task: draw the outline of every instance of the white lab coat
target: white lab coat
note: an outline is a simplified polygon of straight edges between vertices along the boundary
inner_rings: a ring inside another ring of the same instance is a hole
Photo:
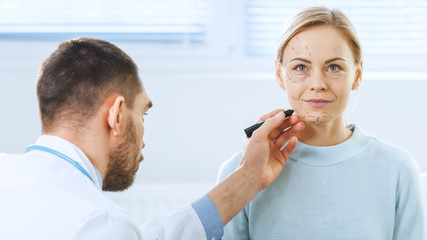
[[[205,230],[196,212],[190,205],[186,206],[167,216],[155,218],[142,227],[136,226],[126,211],[102,193],[102,181],[99,174],[86,156],[79,148],[67,141],[58,137],[44,135],[39,138],[36,144],[43,145],[61,152],[80,164],[89,174],[94,181],[92,181],[73,166],[62,159],[50,153],[36,150],[20,155],[0,154],[0,239],[33,239],[48,240],[69,239],[90,240],[99,239],[108,240],[129,239],[160,240],[165,239],[206,239]]]

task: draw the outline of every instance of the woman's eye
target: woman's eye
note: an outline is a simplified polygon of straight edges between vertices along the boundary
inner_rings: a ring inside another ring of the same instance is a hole
[[[335,72],[341,70],[341,68],[337,65],[333,65],[329,66],[328,70],[332,72]]]
[[[307,70],[307,67],[303,65],[298,65],[295,69],[298,71],[303,71]]]

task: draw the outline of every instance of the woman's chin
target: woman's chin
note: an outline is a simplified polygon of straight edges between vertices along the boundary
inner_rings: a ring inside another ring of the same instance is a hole
[[[306,122],[314,124],[325,124],[331,122],[332,118],[333,117],[329,115],[317,114],[305,114],[307,115],[300,116],[303,121]]]

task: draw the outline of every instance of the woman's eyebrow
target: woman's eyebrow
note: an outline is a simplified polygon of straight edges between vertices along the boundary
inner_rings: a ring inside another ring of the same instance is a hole
[[[303,58],[295,58],[291,60],[290,59],[290,63],[292,61],[296,61],[297,60],[305,62],[311,64],[311,61],[308,60]]]
[[[331,62],[339,60],[346,61],[345,59],[338,57],[330,59],[326,61],[325,60],[325,64],[327,64]]]
[[[345,59],[338,57],[336,57],[325,61],[325,64],[327,64],[331,62],[339,60],[346,61]],[[291,60],[290,59],[290,63],[292,61],[301,61],[311,64],[311,61],[308,60],[303,58],[295,58]]]

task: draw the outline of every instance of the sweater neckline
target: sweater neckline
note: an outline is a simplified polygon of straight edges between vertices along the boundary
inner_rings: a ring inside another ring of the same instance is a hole
[[[344,162],[352,158],[357,155],[365,149],[369,142],[369,137],[361,130],[359,126],[353,124],[348,126],[349,129],[353,131],[353,133],[351,137],[345,141],[339,144],[331,146],[315,146],[309,145],[299,141],[297,146],[293,153],[291,154],[290,159],[297,162],[308,165],[315,166],[329,166],[339,164]]]

